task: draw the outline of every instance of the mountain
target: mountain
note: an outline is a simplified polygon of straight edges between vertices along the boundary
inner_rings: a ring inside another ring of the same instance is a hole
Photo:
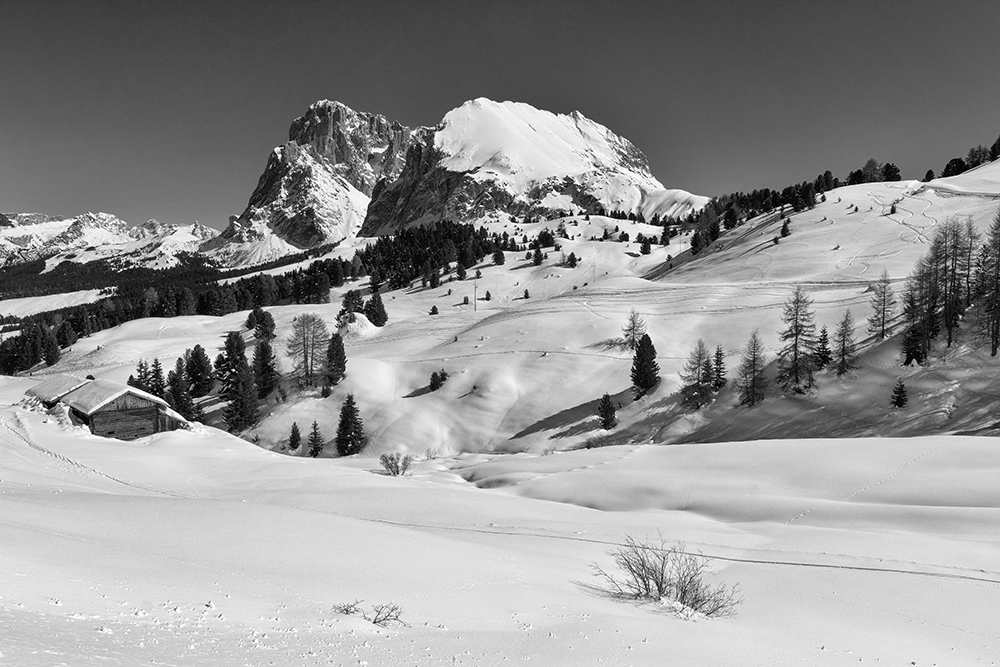
[[[489,101],[480,97],[448,113],[437,127],[410,129],[378,115],[355,111],[338,102],[318,101],[290,125],[288,143],[274,149],[244,212],[231,220],[228,229],[202,249],[226,265],[253,264],[357,235],[374,236],[390,233],[403,226],[446,218],[466,222],[485,222],[505,216],[556,216],[561,212],[605,210],[675,218],[701,208],[709,199],[665,187],[651,175],[647,158],[632,143],[577,112],[568,115],[556,114],[522,103]]]
[[[228,265],[259,263],[308,248],[354,236],[363,223],[373,189],[380,180],[395,180],[402,169],[413,131],[380,115],[354,111],[341,103],[323,100],[313,104],[305,114],[292,122],[287,143],[274,149],[244,212],[233,219],[218,239],[206,245],[204,250]]]
[[[465,221],[530,214],[550,218],[566,212],[605,210],[664,217],[679,217],[704,206],[709,198],[666,188],[652,176],[646,156],[628,140],[577,112],[566,115],[540,110],[524,103],[496,102],[479,97],[448,113],[439,126],[416,133],[400,178],[375,190],[361,235],[380,235],[405,225],[444,218]]]
[[[45,258],[47,271],[65,261],[84,263],[99,260],[109,260],[121,268],[140,265],[152,268],[165,268],[177,264],[180,252],[194,253],[203,244],[219,233],[199,223],[180,226],[151,221],[136,227],[108,213],[87,213],[70,218],[33,213],[5,213],[0,220],[0,265],[8,266]]]

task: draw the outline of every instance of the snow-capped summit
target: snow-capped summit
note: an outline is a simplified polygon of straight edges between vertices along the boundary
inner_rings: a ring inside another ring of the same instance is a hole
[[[274,149],[244,212],[232,220],[219,238],[203,248],[226,264],[236,264],[264,261],[325,243],[334,242],[356,234],[363,222],[373,188],[380,179],[394,180],[403,166],[405,153],[409,145],[411,130],[380,115],[354,111],[342,103],[324,100],[314,103],[303,115],[292,122],[287,143]]]
[[[627,140],[577,111],[570,114],[557,114],[517,102],[497,102],[478,97],[449,112],[438,127],[415,135],[415,145],[398,180],[374,194],[362,234],[371,235],[390,232],[398,225],[443,218],[472,220],[503,212],[509,214],[572,212],[600,208],[609,211],[676,217],[701,208],[709,200],[680,190],[668,190],[650,174],[647,157]]]

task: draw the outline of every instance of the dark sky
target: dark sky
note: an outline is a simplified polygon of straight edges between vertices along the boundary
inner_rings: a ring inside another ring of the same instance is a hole
[[[708,195],[810,180],[827,168],[842,178],[870,157],[898,164],[905,178],[918,178],[979,143],[990,145],[1000,133],[1000,53],[996,40],[1000,3],[948,1],[680,1],[676,2],[502,1],[237,2],[0,0],[0,210],[74,214],[89,210],[110,212],[129,221],[201,222],[222,228],[230,215],[242,212],[273,147],[286,140],[289,123],[317,99],[330,99],[413,126],[435,124],[449,110],[474,97],[521,101],[556,112],[578,110],[633,142],[648,155],[654,175],[666,185]]]

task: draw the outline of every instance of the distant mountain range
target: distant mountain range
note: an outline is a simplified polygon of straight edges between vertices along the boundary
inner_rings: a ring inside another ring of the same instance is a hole
[[[172,265],[180,252],[203,254],[225,267],[257,264],[347,238],[390,234],[403,227],[445,219],[483,224],[528,216],[551,217],[570,212],[619,211],[651,217],[680,217],[704,207],[709,198],[665,187],[651,175],[647,158],[632,143],[577,112],[567,115],[540,110],[523,103],[495,102],[480,97],[449,112],[438,126],[412,129],[378,115],[354,111],[340,102],[318,101],[290,125],[288,142],[274,149],[245,210],[220,234],[198,223],[181,227],[151,222],[135,228],[103,212],[61,219],[32,213],[0,215],[0,262],[6,265],[45,258],[54,262],[105,259],[131,266],[139,264],[158,268]]]

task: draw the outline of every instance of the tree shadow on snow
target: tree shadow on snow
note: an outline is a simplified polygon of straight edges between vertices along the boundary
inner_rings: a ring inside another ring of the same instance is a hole
[[[428,384],[427,386],[420,387],[412,391],[408,394],[403,396],[403,398],[413,398],[421,396],[432,392]]]
[[[512,436],[511,440],[543,431],[552,430],[564,427],[568,427],[561,431],[553,434],[550,438],[563,438],[570,437],[593,431],[600,430],[600,425],[597,416],[598,399],[585,402],[563,410],[538,421]],[[632,402],[631,387],[610,396],[617,406],[622,407]]]

